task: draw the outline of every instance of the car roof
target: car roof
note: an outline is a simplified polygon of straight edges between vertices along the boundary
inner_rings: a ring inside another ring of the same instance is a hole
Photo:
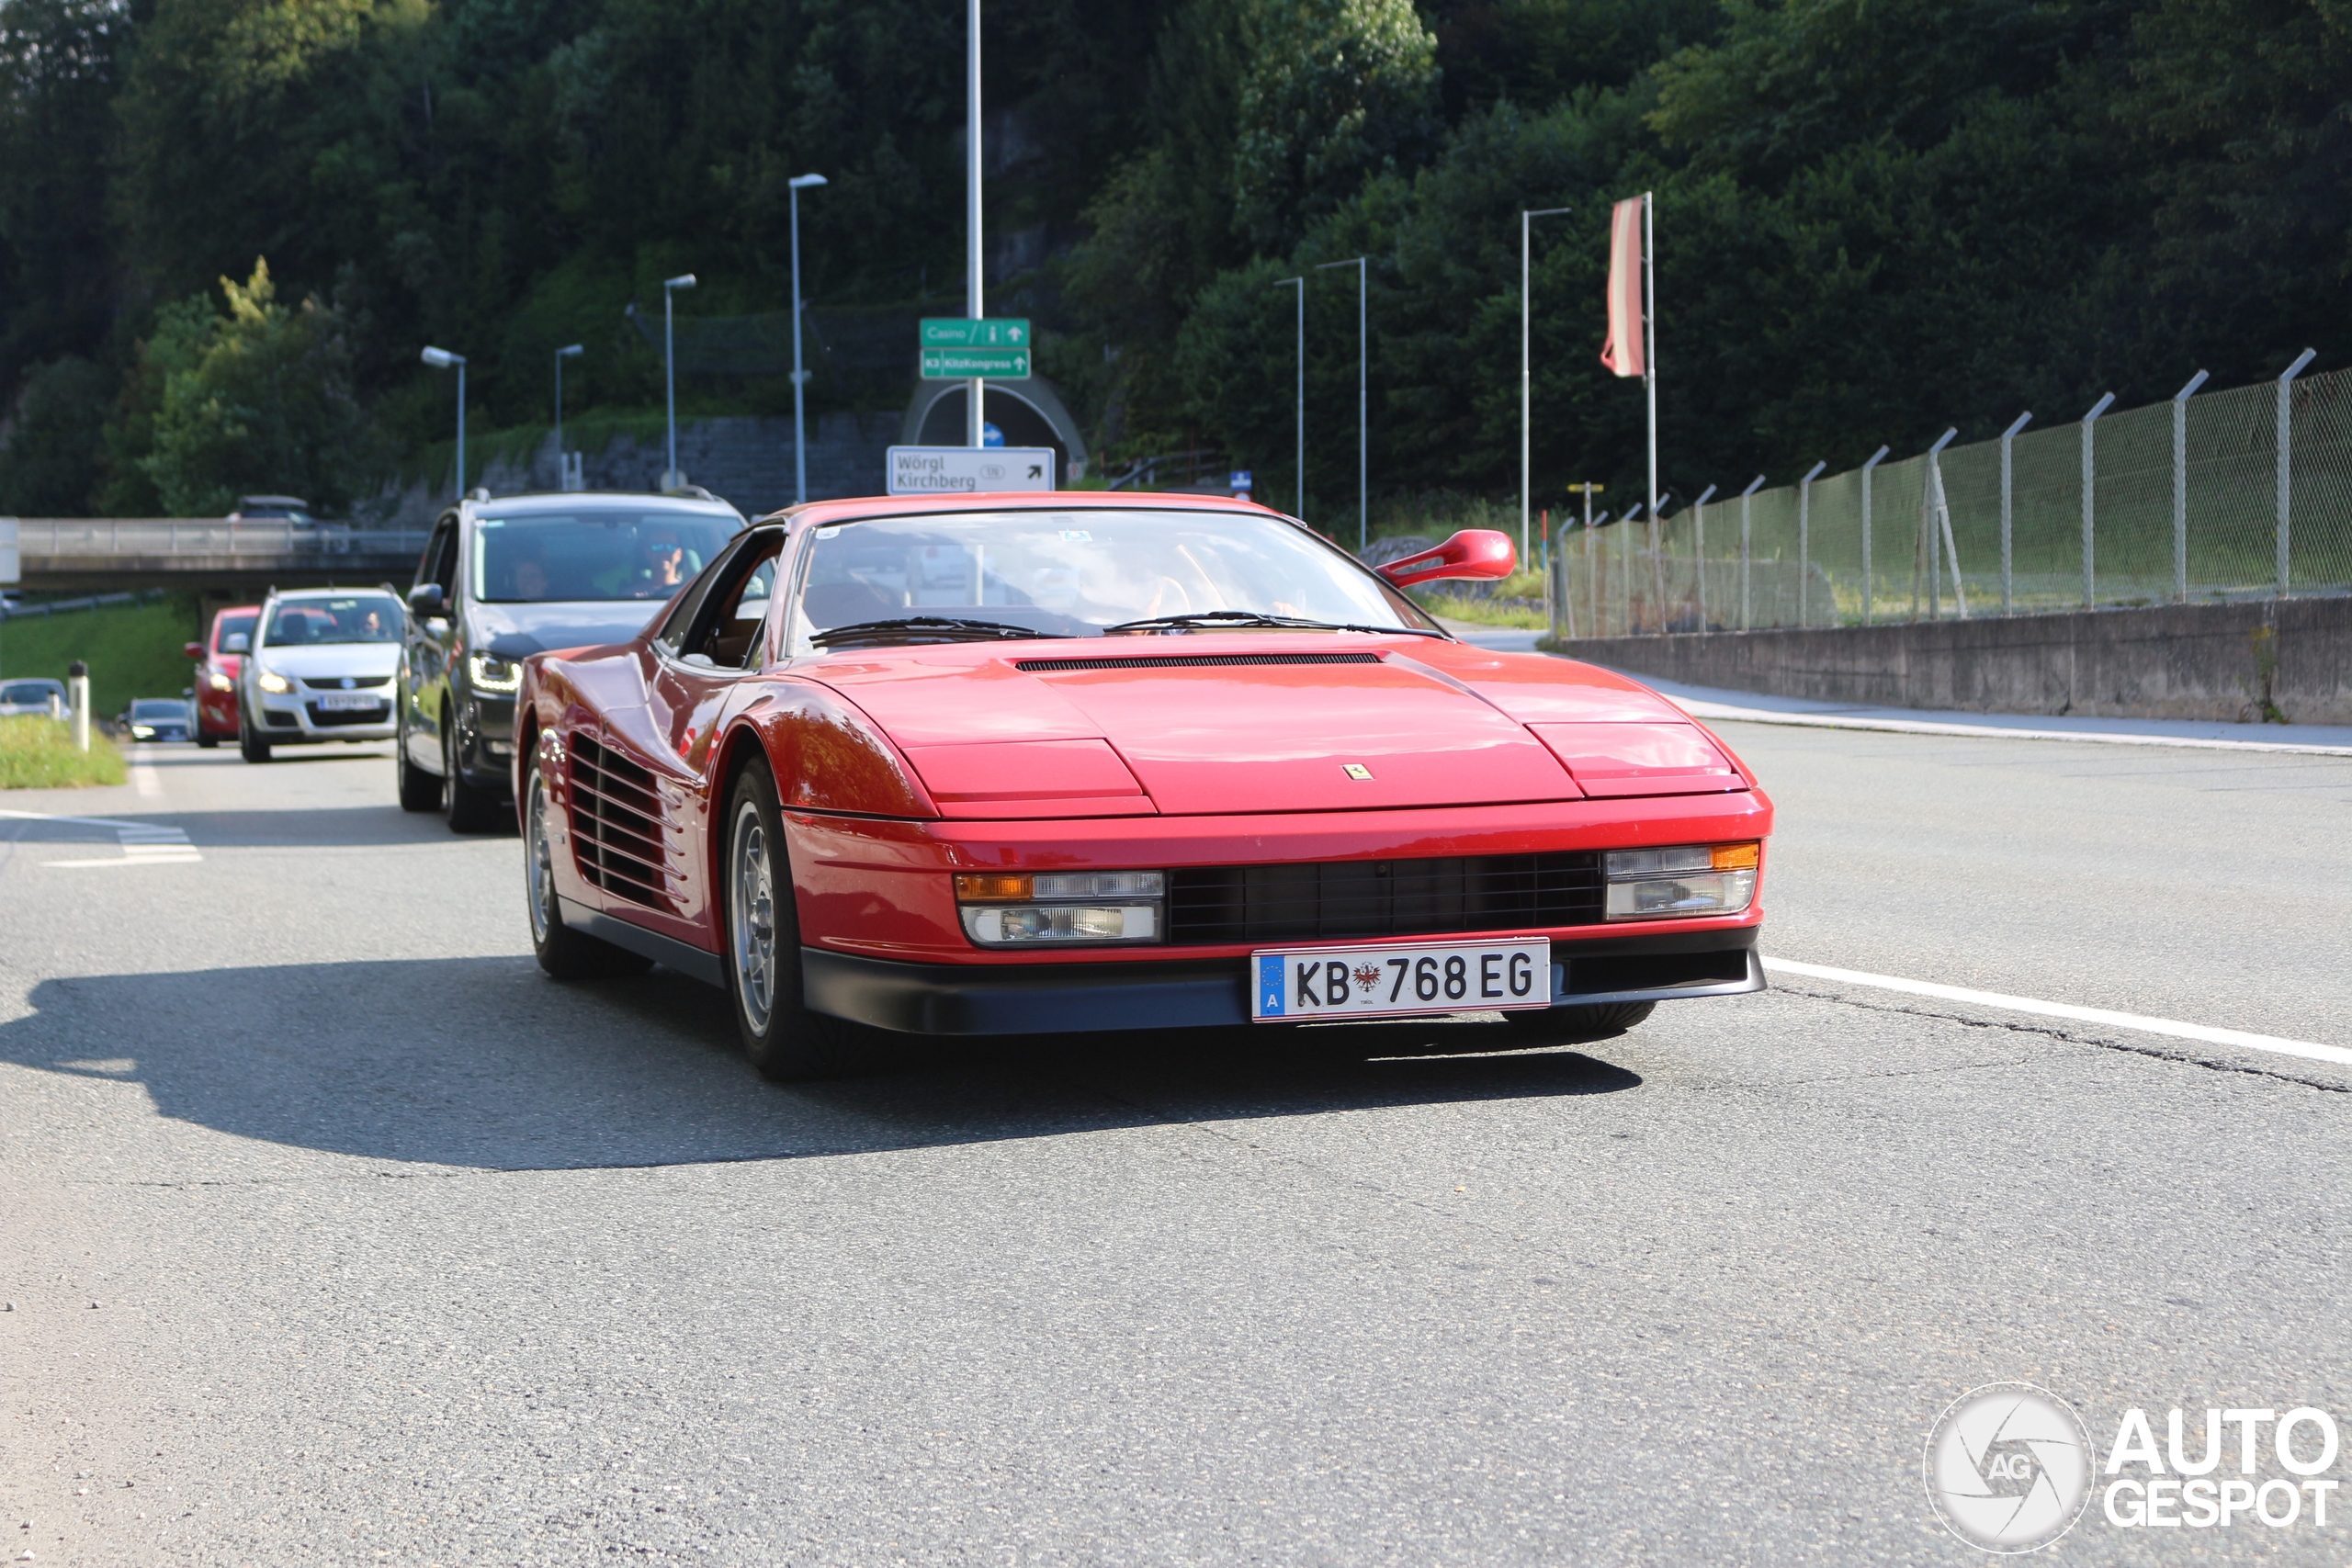
[[[383,585],[308,588],[273,592],[269,603],[279,604],[298,601],[367,595],[398,598],[397,592]]]
[[[871,496],[814,502],[790,507],[757,519],[757,523],[819,525],[860,519],[958,513],[1095,510],[1191,511],[1271,519],[1305,526],[1300,521],[1258,502],[1222,496],[1179,492],[1055,491],[945,495]]]

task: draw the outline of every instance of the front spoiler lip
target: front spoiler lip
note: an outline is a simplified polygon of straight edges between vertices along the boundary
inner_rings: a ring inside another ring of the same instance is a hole
[[[1250,1024],[1248,965],[1236,958],[1157,960],[1135,964],[989,965],[915,964],[802,948],[804,997],[810,1010],[895,1032],[955,1036],[1035,1034],[1180,1028],[1216,1028]],[[1554,1007],[1603,1005],[1742,995],[1766,989],[1765,975],[1754,948],[1758,926],[1733,930],[1555,942],[1552,981]],[[1574,960],[1731,952],[1744,954],[1744,976],[1698,984],[1583,992],[1573,988],[1569,965]]]

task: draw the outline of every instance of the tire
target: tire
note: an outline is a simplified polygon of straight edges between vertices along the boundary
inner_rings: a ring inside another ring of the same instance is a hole
[[[500,825],[503,799],[497,792],[482,789],[467,782],[459,767],[451,733],[445,722],[441,750],[446,773],[439,782],[439,803],[451,831],[463,834],[487,831]]]
[[[765,762],[754,760],[741,771],[729,795],[720,880],[724,977],[749,1059],[765,1078],[780,1082],[811,1081],[852,1074],[870,1059],[860,1026],[808,1010],[803,996],[797,911],[775,783]]]
[[[1623,1032],[1645,1021],[1655,1010],[1655,1002],[1635,1002],[1585,1006],[1556,1007],[1538,1011],[1511,1011],[1503,1015],[1510,1026],[1523,1033],[1542,1035],[1561,1041],[1598,1040]]]
[[[403,724],[399,726],[395,739],[396,792],[400,806],[405,811],[414,813],[433,812],[441,809],[442,798],[439,780],[413,762],[408,752],[408,737]]]
[[[535,953],[543,971],[560,982],[633,976],[650,968],[650,959],[569,928],[563,920],[553,875],[553,851],[545,818],[549,809],[544,782],[534,771],[524,819],[526,894]]]
[[[220,737],[199,732],[196,739],[196,743],[199,749],[217,749]]]
[[[266,763],[271,760],[272,752],[271,743],[260,738],[246,716],[241,711],[238,735],[239,750],[243,760],[248,763]]]

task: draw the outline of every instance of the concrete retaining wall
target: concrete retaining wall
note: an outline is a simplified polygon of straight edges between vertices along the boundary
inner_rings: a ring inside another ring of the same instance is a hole
[[[1575,639],[1560,644],[1561,652],[1631,672],[1693,684],[1815,700],[1974,712],[2352,725],[2352,598],[2335,597],[2173,606],[1859,627]]]

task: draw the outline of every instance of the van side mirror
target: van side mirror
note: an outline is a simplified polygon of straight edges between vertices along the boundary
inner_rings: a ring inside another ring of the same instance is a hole
[[[251,643],[249,635],[242,632],[230,634],[223,638],[221,651],[230,654],[243,655],[250,651]]]
[[[440,583],[429,582],[412,587],[405,599],[411,611],[422,619],[438,617],[446,615],[446,597]]]
[[[1431,549],[1374,568],[1379,576],[1399,588],[1439,580],[1498,580],[1510,576],[1516,566],[1516,551],[1508,534],[1496,530],[1474,529],[1460,531]]]

